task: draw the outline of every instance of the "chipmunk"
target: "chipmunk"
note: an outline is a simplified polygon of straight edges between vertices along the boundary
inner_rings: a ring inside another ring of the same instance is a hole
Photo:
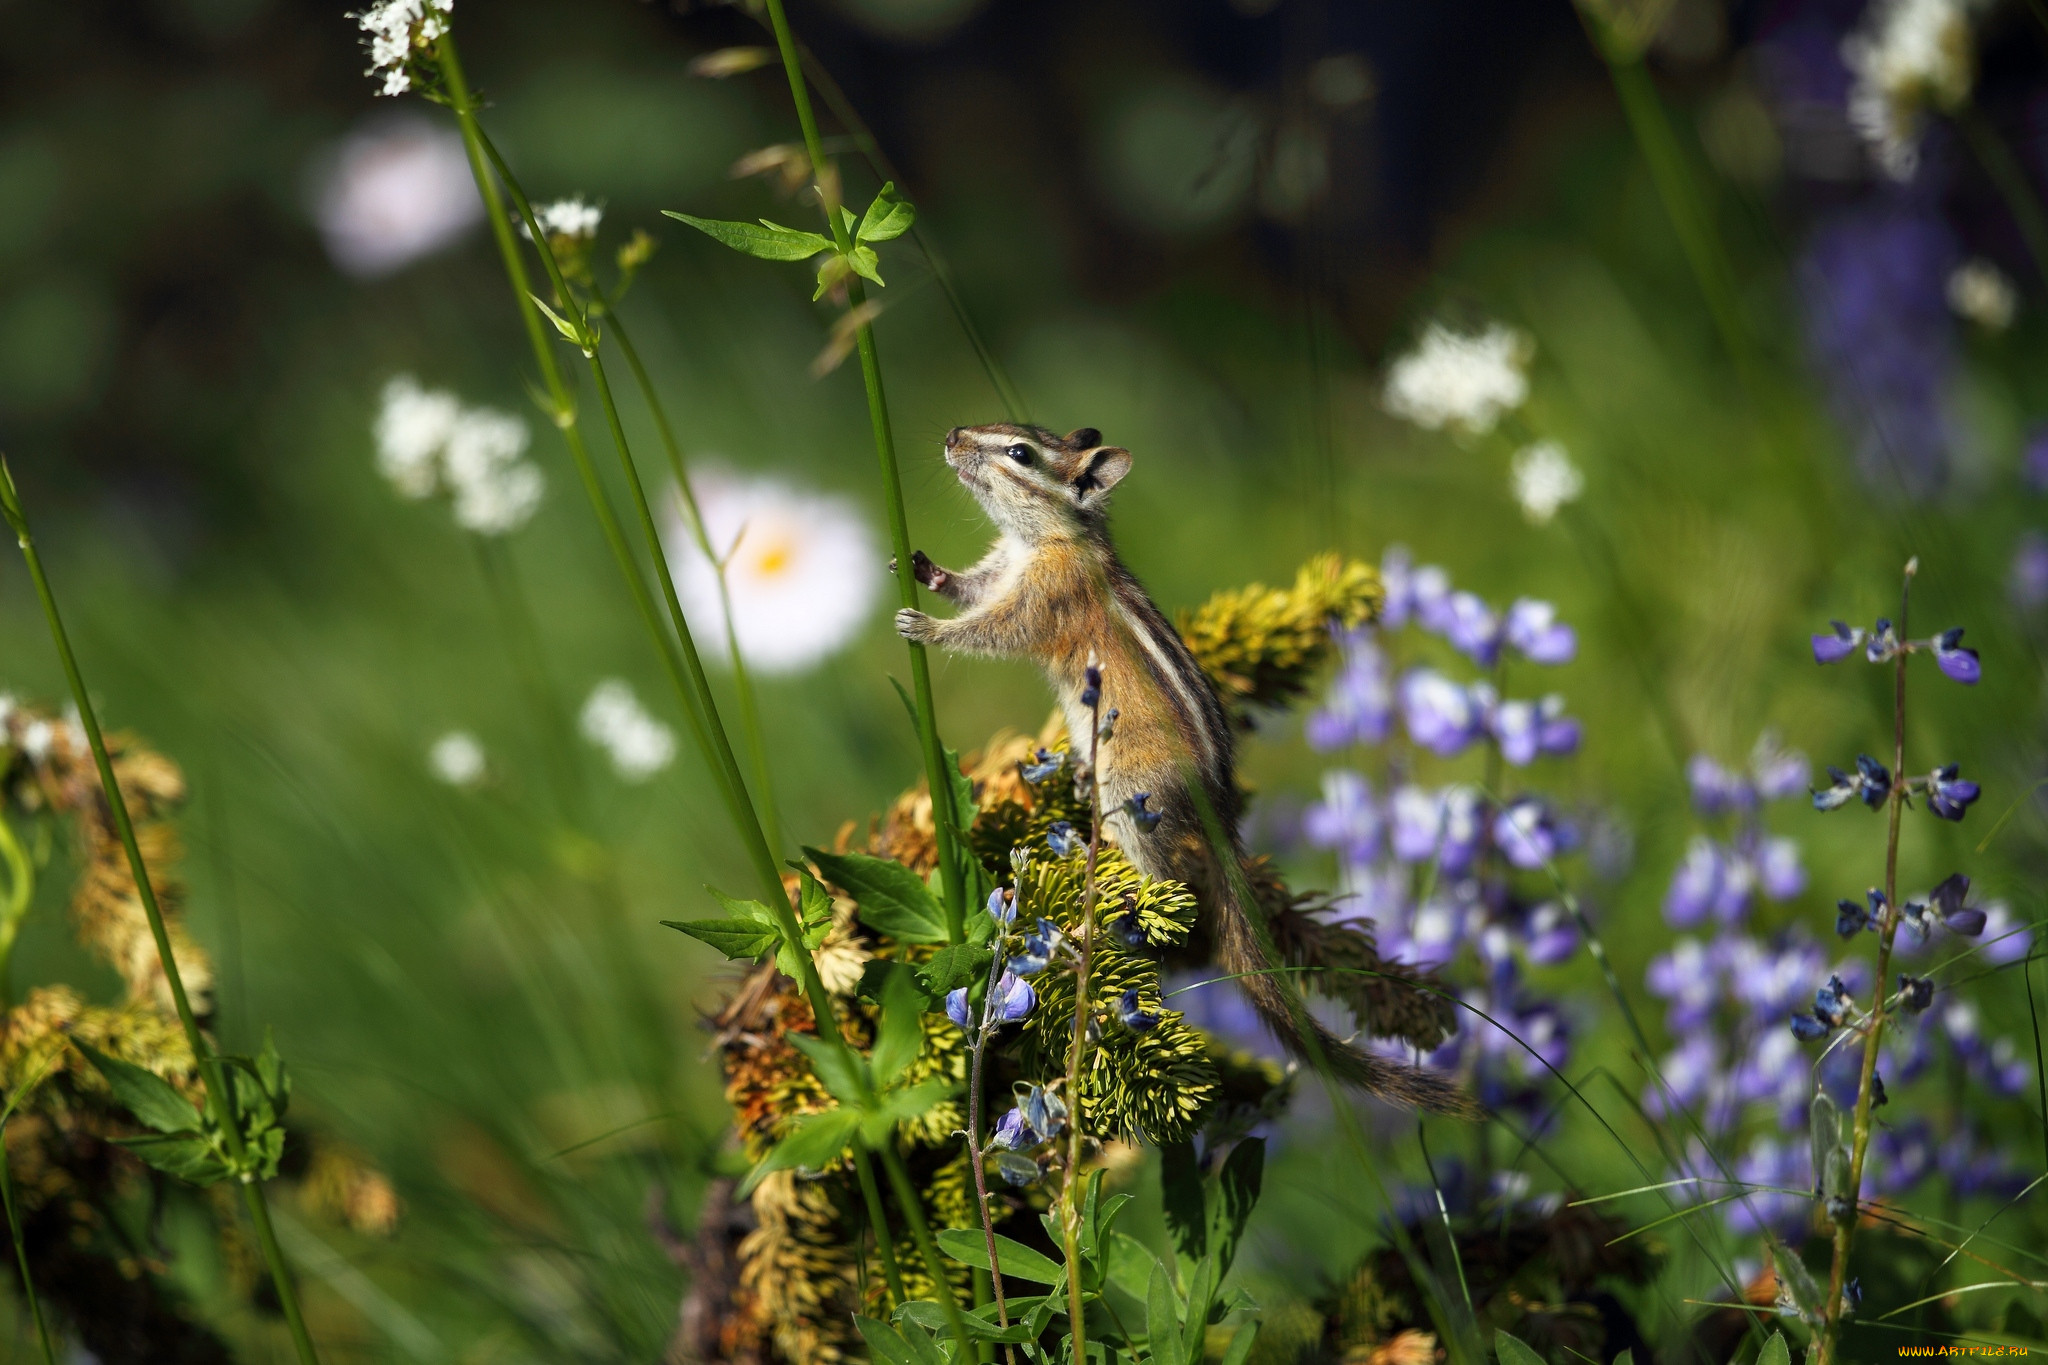
[[[964,653],[1032,659],[1043,668],[1059,700],[1077,754],[1083,755],[1095,720],[1082,698],[1091,656],[1099,663],[1101,711],[1118,710],[1112,738],[1101,745],[1097,767],[1104,822],[1120,850],[1146,875],[1186,883],[1212,911],[1216,962],[1238,980],[1265,1023],[1292,1054],[1311,1061],[1316,1053],[1344,1081],[1388,1100],[1441,1111],[1470,1112],[1470,1102],[1451,1083],[1433,1073],[1380,1058],[1340,1040],[1302,1012],[1299,1001],[1272,975],[1251,916],[1261,912],[1240,899],[1241,878],[1219,859],[1244,860],[1236,831],[1239,809],[1230,721],[1212,686],[1179,635],[1113,549],[1106,518],[1107,498],[1133,465],[1129,450],[1103,444],[1098,430],[1083,427],[1062,438],[1040,427],[1001,424],[951,430],[944,441],[944,458],[1002,533],[989,553],[970,570],[946,571],[919,551],[911,559],[916,581],[957,605],[958,615],[943,619],[906,607],[894,618],[898,633],[910,640]],[[1227,846],[1214,846],[1191,782],[1196,781]],[[1316,1036],[1311,1050],[1296,1021],[1305,1018]]]

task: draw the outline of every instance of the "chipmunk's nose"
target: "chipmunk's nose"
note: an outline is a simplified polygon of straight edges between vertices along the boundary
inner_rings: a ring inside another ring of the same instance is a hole
[[[958,449],[961,443],[965,429],[961,427],[955,427],[948,432],[944,444],[946,450],[950,452]]]

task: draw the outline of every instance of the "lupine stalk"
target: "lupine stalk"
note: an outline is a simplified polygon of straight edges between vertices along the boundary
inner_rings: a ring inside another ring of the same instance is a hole
[[[501,176],[540,251],[551,282],[566,308],[576,307],[525,195],[484,136],[450,33],[437,39],[436,56],[468,155],[553,411],[608,544],[647,627],[658,646],[689,721],[762,883],[765,901],[799,967],[800,982],[814,1014],[820,1037],[847,1053],[857,1075],[868,1074],[844,1038],[815,965],[722,726],[685,621],[664,571],[676,637],[668,635],[595,469],[577,423],[577,413],[548,338],[498,189]],[[659,543],[593,346],[586,353],[641,511],[643,524],[660,564]],[[855,1166],[887,1271],[895,1264],[890,1232],[863,1145],[854,1143]],[[881,1154],[894,1182],[902,1161],[886,1143]],[[915,1233],[922,1223],[921,1209],[906,1208]],[[900,1279],[892,1276],[891,1293],[902,1299]],[[588,323],[579,317],[577,325],[588,335]],[[936,1269],[936,1248],[927,1255]]]
[[[945,797],[952,783],[938,733],[927,657],[922,643],[908,642],[918,729],[930,788],[949,942],[960,943],[964,934],[966,889],[960,854],[964,832],[955,828],[952,805]],[[910,571],[912,552],[900,475],[871,322],[861,322],[856,338],[876,449],[882,475],[902,607],[916,609],[919,601],[915,576]],[[767,7],[800,124],[816,187],[833,242],[843,256],[851,257],[853,245],[840,214],[795,41],[781,0],[767,0]],[[858,312],[865,301],[864,282],[850,272],[844,281],[849,309]]]
[[[110,817],[123,848],[177,1015],[205,1087],[229,1165],[234,1168],[301,1365],[318,1365],[318,1356],[306,1328],[290,1267],[277,1240],[260,1182],[249,1171],[249,1159],[236,1105],[219,1060],[199,1026],[170,943],[163,914],[137,839],[124,795],[119,786],[89,692],[86,687],[5,458],[0,458],[0,509],[15,534],[42,607],[98,771]]]
[[[1898,924],[1897,863],[1901,820],[1908,791],[1904,755],[1906,724],[1906,667],[1910,651],[1901,647],[1894,661],[1894,781],[1890,790],[1884,891],[1888,906],[1894,907],[1881,924],[1875,976],[1854,1112],[1849,1184],[1835,1217],[1831,1264],[1821,1335],[1814,1365],[1836,1365],[1848,1265],[1861,1204],[1862,1178],[1871,1135],[1876,1070],[1887,1013],[1886,983]],[[1910,585],[1919,565],[1915,557],[1905,567],[1897,632],[1902,640],[1907,639]]]
[[[1090,687],[1083,697],[1091,712],[1087,774],[1090,804],[1090,837],[1086,856],[1075,986],[1075,1015],[1069,1055],[1066,1091],[1070,1129],[1068,1168],[1061,1221],[1068,1282],[1069,1314],[1074,1365],[1085,1365],[1086,1357],[1079,1236],[1081,1215],[1083,1124],[1081,1089],[1090,1014],[1088,992],[1098,893],[1097,866],[1103,833],[1098,764],[1103,725],[1100,700],[1100,674],[1092,658],[1088,667]]]

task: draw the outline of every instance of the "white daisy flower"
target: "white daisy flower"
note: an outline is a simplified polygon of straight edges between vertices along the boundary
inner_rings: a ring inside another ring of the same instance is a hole
[[[1546,440],[1527,446],[1516,452],[1511,461],[1511,480],[1514,496],[1530,522],[1539,525],[1548,523],[1562,506],[1577,499],[1584,490],[1584,477],[1560,443]]]
[[[1416,348],[1393,363],[1388,372],[1382,400],[1387,412],[1431,431],[1449,427],[1470,435],[1482,435],[1491,430],[1502,415],[1519,407],[1528,397],[1527,367],[1534,347],[1526,335],[1496,322],[1477,334],[1461,334],[1435,322],[1429,324]]]
[[[523,458],[530,441],[530,430],[520,418],[491,408],[465,408],[451,392],[425,390],[410,376],[401,375],[387,383],[375,427],[378,469],[402,497],[419,500],[445,488],[453,497],[455,520],[465,529],[484,535],[504,535],[524,525],[538,509],[546,483],[540,467]]]
[[[809,668],[848,644],[866,622],[884,585],[884,557],[868,525],[851,499],[801,490],[774,478],[747,478],[727,472],[699,472],[692,484],[713,551],[725,558],[735,637],[746,664],[765,673],[790,673]],[[726,626],[717,573],[690,530],[679,492],[672,490],[665,504],[664,541],[681,600],[691,620],[707,635],[723,635]]]
[[[314,167],[310,208],[331,260],[345,273],[364,278],[383,276],[450,244],[483,218],[483,211],[460,135],[425,119],[410,115],[380,118],[348,135],[324,153]]]
[[[550,237],[565,237],[585,241],[595,238],[602,220],[603,210],[601,205],[590,203],[578,196],[533,206],[534,216],[544,234]],[[520,228],[522,235],[530,239],[531,234],[522,222]]]
[[[363,74],[383,79],[379,92],[390,97],[407,92],[412,84],[411,66],[417,50],[431,44],[446,32],[453,0],[386,0],[354,16],[367,37],[365,44],[372,65]]]
[[[1946,300],[1955,313],[1992,331],[2004,331],[2013,323],[2017,307],[2017,291],[2011,279],[1989,261],[1979,258],[1964,262],[1951,273],[1946,284]]]
[[[1883,173],[1897,181],[1911,180],[1917,169],[1926,110],[1953,111],[1968,98],[1974,78],[1974,52],[1969,20],[1973,0],[1872,0],[1857,29],[1842,40],[1841,55],[1854,77],[1847,110],[1850,123],[1867,144]]]
[[[429,768],[437,779],[449,785],[462,788],[473,787],[483,780],[486,769],[486,756],[481,742],[470,732],[458,730],[446,733],[433,742],[428,753]]]
[[[672,763],[677,745],[673,730],[644,709],[628,683],[619,679],[605,679],[592,691],[580,714],[580,728],[585,738],[607,753],[618,776],[629,782],[643,782]]]

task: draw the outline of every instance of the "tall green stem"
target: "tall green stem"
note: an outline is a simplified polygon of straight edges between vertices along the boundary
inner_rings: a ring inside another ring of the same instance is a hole
[[[0,509],[16,535],[85,730],[115,829],[124,851],[180,1023],[204,1083],[208,1105],[213,1112],[230,1165],[239,1173],[242,1190],[301,1365],[317,1365],[319,1359],[308,1334],[289,1266],[276,1239],[260,1183],[248,1171],[248,1155],[235,1103],[218,1059],[201,1030],[184,987],[156,893],[137,841],[125,798],[119,786],[97,717],[6,461],[0,457]]]
[[[933,804],[934,822],[949,941],[958,944],[964,938],[966,881],[960,854],[964,833],[956,829],[954,809],[946,796],[952,785],[937,727],[927,655],[921,643],[908,642],[919,733]],[[910,570],[912,551],[898,465],[872,325],[864,321],[857,330],[857,341],[875,445],[882,474],[902,607],[916,609],[919,601],[915,576]],[[850,258],[853,245],[839,211],[794,37],[781,0],[767,0],[767,6],[827,223],[837,249]],[[846,286],[849,308],[858,311],[866,298],[861,279],[848,275]]]
[[[607,329],[628,365],[659,434],[694,538],[715,574],[724,621],[728,660],[733,674],[743,736],[748,745],[763,822],[771,842],[780,837],[782,829],[752,677],[739,647],[725,558],[712,546],[689,475],[687,465],[664,407],[621,318],[602,292],[593,290],[609,321]]]
[[[1835,1218],[1829,1286],[1815,1365],[1836,1365],[1844,1295],[1857,1218],[1861,1212],[1860,1189],[1872,1128],[1871,1116],[1875,1092],[1874,1080],[1887,1013],[1886,983],[1898,924],[1897,863],[1901,821],[1907,793],[1904,757],[1906,722],[1906,672],[1910,583],[1917,570],[1917,558],[1906,565],[1896,632],[1901,643],[1895,662],[1894,699],[1894,778],[1890,793],[1885,877],[1886,915],[1881,931],[1874,984],[1854,1111],[1849,1183]]]
[[[1098,888],[1097,867],[1102,835],[1102,818],[1098,763],[1102,729],[1099,683],[1095,705],[1091,706],[1088,766],[1090,809],[1090,839],[1085,861],[1081,919],[1078,931],[1079,955],[1075,984],[1075,1013],[1069,1051],[1066,1094],[1070,1135],[1068,1167],[1061,1221],[1068,1281],[1069,1317],[1074,1365],[1086,1365],[1085,1326],[1079,1241],[1082,1206],[1083,1115],[1081,1093],[1090,1012],[1088,996]]]

